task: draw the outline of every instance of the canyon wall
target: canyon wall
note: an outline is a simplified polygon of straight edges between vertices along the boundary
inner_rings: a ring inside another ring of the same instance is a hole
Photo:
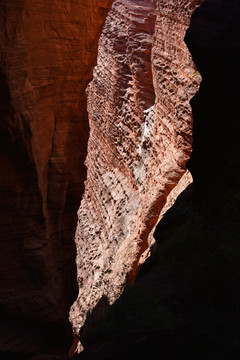
[[[0,20],[4,30],[0,36],[0,152],[1,170],[0,181],[1,235],[0,302],[1,306],[0,351],[27,355],[42,351],[58,351],[62,344],[61,331],[67,331],[68,310],[77,294],[74,235],[77,219],[75,214],[83,193],[76,232],[78,297],[70,312],[74,332],[88,349],[81,355],[81,359],[153,357],[161,348],[161,358],[172,359],[182,354],[187,358],[239,358],[239,240],[239,116],[238,96],[239,72],[239,2],[235,0],[206,0],[193,16],[186,40],[203,81],[195,97],[201,78],[183,41],[192,13],[201,1],[179,0],[116,0],[110,12],[99,43],[98,61],[93,78],[87,89],[88,105],[84,91],[91,78],[97,55],[97,41],[111,1],[46,0],[42,5],[35,0],[2,0],[0,4]],[[192,146],[192,113],[189,102],[193,95],[193,152],[187,166],[193,174],[194,182],[179,198],[170,211],[165,210],[174,203],[176,195],[192,180],[186,169]],[[94,333],[109,304],[113,304],[100,332]],[[153,254],[139,270],[139,266],[149,254]],[[87,178],[83,187],[86,174],[84,164],[86,155]],[[155,230],[159,216],[164,218]],[[90,125],[90,139],[88,124],[87,106]],[[114,304],[125,289],[123,296]]]
[[[110,308],[102,322],[93,319],[83,344],[86,349],[79,358],[84,360],[99,359],[111,360],[148,358],[153,359],[223,359],[240,359],[239,341],[240,327],[240,314],[239,310],[240,298],[240,244],[239,240],[240,226],[240,178],[239,174],[240,152],[239,132],[240,126],[239,95],[240,63],[240,3],[235,0],[205,0],[201,6],[194,12],[185,39],[203,79],[199,90],[191,101],[193,112],[193,151],[188,166],[193,175],[193,182],[179,197],[170,210],[165,213],[154,233],[157,244],[157,250],[143,265],[133,286],[126,289],[121,297]]]
[[[71,309],[70,316],[75,334],[78,334],[87,317],[87,324],[93,318],[101,318],[101,314],[119,297],[126,285],[133,285],[136,276],[141,255],[153,242],[152,233],[168,195],[186,171],[186,163],[191,153],[192,129],[192,114],[189,102],[197,90],[201,79],[184,42],[184,38],[192,13],[200,1],[163,1],[147,0],[143,1],[123,0],[116,0],[109,13],[100,39],[97,65],[94,71],[93,79],[87,89],[90,132],[86,164],[87,168],[87,179],[85,183],[85,190],[78,214],[78,224],[76,233],[77,259],[77,272],[79,291],[78,297]],[[82,339],[90,328],[86,325],[81,334]],[[186,174],[186,181],[182,188],[190,181]]]
[[[1,113],[0,132],[0,195],[1,223],[0,242],[1,259],[0,278],[1,330],[1,351],[34,351],[40,348],[47,342],[55,342],[50,333],[67,326],[69,308],[75,298],[77,289],[76,278],[74,234],[77,220],[76,213],[83,191],[83,182],[86,176],[84,164],[87,150],[88,126],[85,89],[92,76],[92,70],[96,62],[97,44],[105,18],[111,4],[112,0],[43,0],[0,0],[0,109]]]

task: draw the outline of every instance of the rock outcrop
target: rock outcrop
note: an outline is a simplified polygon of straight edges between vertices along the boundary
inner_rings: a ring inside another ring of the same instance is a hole
[[[111,4],[112,0],[46,0],[42,1],[30,0],[0,0],[0,110],[1,114],[0,131],[0,194],[1,224],[0,241],[1,263],[0,273],[1,335],[0,351],[35,351],[45,344],[54,342],[52,333],[68,325],[68,311],[76,295],[76,277],[74,236],[77,218],[76,213],[83,191],[83,184],[86,174],[84,163],[87,149],[88,127],[85,89],[92,76],[92,70],[96,62],[97,44],[105,18]]]
[[[191,102],[193,110],[193,152],[188,165],[193,175],[193,182],[178,198],[174,205],[165,215],[158,225],[154,234],[158,245],[156,253],[145,262],[133,287],[127,289],[119,300],[111,307],[103,324],[94,324],[96,331],[97,325],[101,328],[90,338],[86,339],[87,349],[80,358],[97,360],[103,358],[107,360],[128,358],[137,359],[141,357],[167,359],[239,359],[240,355],[239,343],[240,323],[239,307],[240,293],[240,245],[239,241],[240,225],[240,178],[239,174],[240,152],[239,131],[240,127],[239,94],[240,29],[239,25],[240,11],[239,1],[219,0],[206,0],[194,13],[186,37],[186,41],[203,79],[199,90]]]
[[[87,168],[87,179],[85,183],[85,191],[78,214],[78,223],[76,236],[79,295],[71,310],[70,317],[73,324],[74,332],[78,334],[87,317],[87,325],[92,318],[100,318],[105,309],[118,298],[127,284],[133,284],[138,270],[140,257],[152,242],[152,233],[168,195],[178,182],[186,170],[186,164],[191,152],[192,130],[192,114],[189,101],[195,93],[201,79],[193,63],[189,52],[183,40],[193,11],[200,2],[195,1],[115,0],[107,18],[99,44],[98,63],[94,71],[93,79],[87,90],[90,127],[90,134],[86,164]],[[81,335],[83,339],[91,326],[86,325]]]

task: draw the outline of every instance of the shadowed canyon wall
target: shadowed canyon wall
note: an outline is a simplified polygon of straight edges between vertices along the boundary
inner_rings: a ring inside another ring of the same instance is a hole
[[[147,1],[117,0],[113,4],[108,16],[100,39],[98,55],[98,63],[94,71],[93,79],[87,88],[90,134],[86,164],[87,168],[87,179],[85,183],[85,191],[78,214],[78,223],[76,236],[79,295],[70,312],[70,317],[76,335],[87,317],[101,317],[101,313],[120,296],[126,284],[133,284],[141,255],[153,242],[151,233],[155,226],[168,195],[186,171],[186,162],[189,158],[191,150],[192,115],[189,101],[198,88],[201,77],[195,74],[196,70],[184,41],[184,37],[193,11],[200,2],[184,1]],[[186,174],[185,187],[189,179]]]
[[[74,234],[77,220],[76,213],[83,191],[83,184],[86,174],[84,163],[87,149],[88,127],[85,89],[92,76],[92,69],[96,62],[97,44],[106,15],[111,4],[110,0],[63,0],[0,0],[0,110],[1,114],[0,127],[0,222],[1,226],[0,237],[1,266],[0,271],[1,335],[1,351],[34,351],[42,348],[45,341],[54,342],[52,335],[50,340],[51,325],[60,329],[67,326],[69,308],[75,298],[77,289],[76,278]]]

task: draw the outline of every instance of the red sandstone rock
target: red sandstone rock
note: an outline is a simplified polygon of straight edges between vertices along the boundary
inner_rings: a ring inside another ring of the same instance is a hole
[[[0,109],[1,113],[0,132],[0,155],[1,173],[0,178],[1,238],[0,301],[5,317],[5,330],[1,337],[1,350],[30,351],[42,346],[44,334],[39,335],[39,330],[33,330],[33,326],[56,324],[61,325],[67,321],[69,307],[75,296],[75,246],[73,241],[76,224],[76,213],[83,190],[83,182],[85,178],[84,164],[88,134],[85,88],[92,76],[92,70],[96,60],[97,43],[107,11],[111,4],[111,0],[68,0],[64,1],[56,0],[2,0],[0,4],[0,22],[1,26],[0,43]],[[23,318],[25,325],[16,320],[16,316]]]
[[[154,235],[158,245],[157,254],[144,264],[140,275],[133,288],[128,290],[110,310],[103,322],[99,324],[92,318],[93,333],[83,339],[86,350],[80,359],[114,359],[136,359],[140,358],[155,359],[201,359],[205,358],[226,359],[236,359],[240,357],[238,337],[235,337],[239,322],[240,226],[240,178],[239,174],[240,154],[239,130],[240,126],[239,91],[240,34],[239,19],[240,12],[239,1],[221,0],[207,0],[195,12],[185,38],[203,79],[199,90],[191,101],[194,122],[193,145],[190,166],[194,180],[193,184],[180,195],[174,205],[158,225]]]
[[[98,64],[94,71],[94,77],[88,88],[88,108],[90,124],[90,134],[86,164],[88,173],[85,185],[85,191],[78,214],[78,224],[76,236],[79,295],[71,310],[70,317],[76,334],[84,324],[87,312],[91,313],[102,297],[111,304],[119,297],[127,283],[133,284],[137,271],[140,257],[148,247],[149,235],[154,228],[168,195],[185,172],[185,166],[191,151],[192,116],[189,101],[196,91],[200,81],[200,76],[191,76],[197,71],[183,40],[193,11],[197,2],[187,1],[145,1],[117,0],[109,13],[99,45]]]

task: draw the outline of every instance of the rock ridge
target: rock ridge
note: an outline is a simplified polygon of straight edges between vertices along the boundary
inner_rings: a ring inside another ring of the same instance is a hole
[[[192,129],[192,114],[189,101],[198,89],[201,78],[197,71],[184,41],[185,32],[190,22],[191,14],[200,2],[183,1],[144,1],[116,0],[108,15],[99,43],[98,61],[93,78],[87,89],[90,133],[86,163],[87,169],[87,179],[85,183],[85,190],[78,213],[78,224],[76,234],[77,264],[79,295],[70,312],[70,317],[74,331],[78,335],[86,319],[101,316],[108,305],[113,303],[122,293],[126,285],[132,285],[138,270],[140,258],[146,249],[149,254],[149,247],[153,242],[152,233],[168,195],[186,171],[186,163],[191,153]],[[91,326],[86,326],[81,334],[81,340],[85,337]],[[186,175],[184,187],[192,180]]]
[[[184,359],[239,359],[240,355],[239,341],[240,323],[239,305],[240,246],[239,240],[240,224],[240,178],[239,174],[240,152],[239,132],[240,126],[239,97],[239,83],[240,73],[238,65],[240,60],[240,29],[239,25],[240,5],[238,1],[220,0],[206,0],[193,14],[185,39],[203,79],[200,88],[191,101],[193,113],[193,151],[188,165],[193,175],[193,183],[184,190],[171,208],[165,214],[157,226],[154,235],[158,246],[155,253],[144,264],[133,287],[127,289],[119,299],[113,304],[102,322],[92,319],[91,327],[84,343],[86,350],[79,358],[84,360],[138,358]]]

